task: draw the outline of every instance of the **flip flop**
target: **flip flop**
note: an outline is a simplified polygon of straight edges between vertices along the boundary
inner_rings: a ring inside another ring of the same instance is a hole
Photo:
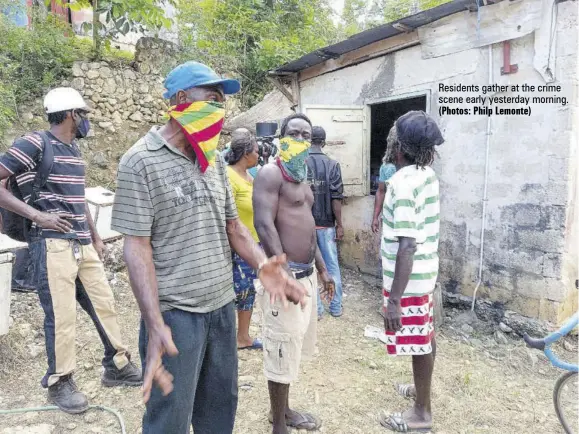
[[[301,419],[299,421],[293,420],[291,421],[286,419],[286,426],[298,430],[314,431],[318,430],[322,425],[321,420],[309,413],[304,413],[294,412],[299,415]],[[270,423],[273,423],[273,419],[270,413],[268,418]]]
[[[397,393],[401,396],[407,399],[410,399],[415,400],[416,398],[416,390],[414,384],[397,384],[396,387]]]
[[[238,350],[259,350],[263,349],[263,345],[261,341],[260,340],[256,338],[253,342],[252,345],[243,347],[238,347]]]
[[[388,416],[384,413],[380,418],[380,424],[384,427],[389,429],[395,432],[404,432],[402,433],[411,432],[430,433],[433,427],[425,428],[413,428],[409,427],[402,413],[394,413]]]

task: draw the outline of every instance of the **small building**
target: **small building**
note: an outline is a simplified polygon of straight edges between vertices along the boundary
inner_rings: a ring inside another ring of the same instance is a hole
[[[545,0],[489,1],[455,0],[441,6],[377,27],[283,65],[270,73],[292,104],[310,117],[314,124],[323,126],[328,133],[327,152],[341,163],[347,196],[343,214],[346,235],[341,245],[342,262],[363,272],[380,275],[379,237],[372,234],[371,227],[377,176],[386,145],[386,135],[397,117],[411,109],[424,110],[436,118],[447,141],[439,149],[440,157],[434,166],[441,180],[440,282],[444,291],[492,299],[526,316],[559,322],[577,309],[578,249],[577,165],[579,117],[578,104],[578,3],[571,1]]]

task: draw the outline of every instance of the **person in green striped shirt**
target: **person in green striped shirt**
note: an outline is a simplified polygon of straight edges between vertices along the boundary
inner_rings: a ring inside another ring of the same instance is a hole
[[[388,136],[386,160],[396,165],[397,171],[390,179],[384,203],[381,248],[383,272],[384,318],[387,353],[394,356],[401,355],[412,356],[414,384],[398,385],[398,392],[406,397],[415,398],[414,406],[404,413],[384,414],[381,419],[382,425],[396,432],[430,431],[432,424],[430,396],[431,381],[436,351],[433,316],[433,293],[438,275],[439,211],[439,180],[431,166],[436,155],[435,147],[445,142],[433,118],[421,111],[411,111],[397,119]]]

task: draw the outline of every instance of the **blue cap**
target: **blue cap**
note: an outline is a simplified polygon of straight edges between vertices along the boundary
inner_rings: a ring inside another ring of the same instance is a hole
[[[180,90],[187,90],[196,87],[216,85],[222,85],[224,93],[228,95],[239,93],[241,87],[239,81],[232,79],[224,79],[218,76],[215,71],[203,64],[193,61],[189,61],[174,68],[168,75],[165,80],[164,84],[166,91],[163,95],[164,98],[169,99],[175,95]]]

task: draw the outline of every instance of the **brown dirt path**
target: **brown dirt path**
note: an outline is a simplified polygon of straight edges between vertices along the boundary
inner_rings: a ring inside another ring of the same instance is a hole
[[[520,339],[508,338],[508,344],[497,344],[492,336],[475,331],[468,337],[453,321],[454,312],[446,312],[450,316],[438,333],[438,352],[433,387],[434,432],[438,434],[513,433],[562,433],[553,409],[552,398],[553,385],[559,373],[537,352],[527,350]],[[380,290],[367,283],[356,273],[344,270],[345,314],[339,320],[326,315],[319,325],[319,355],[315,360],[303,366],[301,377],[291,390],[290,402],[297,409],[306,409],[319,415],[324,421],[322,432],[336,434],[375,434],[388,432],[375,420],[382,410],[400,411],[410,403],[394,393],[394,383],[411,380],[411,364],[408,358],[388,358],[381,342],[363,337],[365,325],[381,326],[381,318],[378,313]],[[35,294],[12,294],[14,325],[9,334],[0,338],[0,409],[47,405],[46,396],[39,383],[46,365],[43,344],[42,313]],[[108,389],[100,385],[102,351],[97,333],[86,315],[79,308],[76,343],[77,353],[76,383],[90,398],[91,404],[100,404],[120,410],[129,433],[139,433],[143,407],[139,389]],[[120,433],[115,416],[92,409],[84,415],[72,416],[59,412],[30,413],[0,417],[0,434],[33,433]],[[268,397],[260,353],[244,350],[240,355],[240,389],[235,434],[265,434],[271,431],[267,421]],[[124,273],[117,273],[112,281],[125,338],[137,360],[138,310]],[[258,335],[260,315],[256,312],[252,335]]]

